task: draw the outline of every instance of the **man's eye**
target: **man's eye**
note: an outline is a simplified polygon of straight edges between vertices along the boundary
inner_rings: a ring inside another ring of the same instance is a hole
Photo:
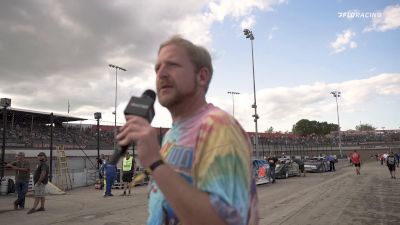
[[[175,67],[180,66],[176,63],[169,63],[170,68],[171,67]]]

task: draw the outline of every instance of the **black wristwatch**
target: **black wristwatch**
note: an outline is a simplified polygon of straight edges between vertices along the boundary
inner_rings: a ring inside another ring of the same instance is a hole
[[[149,169],[152,171],[150,172],[154,172],[156,168],[164,164],[164,161],[160,159],[161,160],[158,160],[153,163],[149,166]]]

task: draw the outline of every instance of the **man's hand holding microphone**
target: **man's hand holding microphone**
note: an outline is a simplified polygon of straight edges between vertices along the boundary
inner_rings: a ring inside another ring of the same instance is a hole
[[[116,150],[110,160],[111,164],[116,164],[118,161],[124,154],[130,144],[135,143],[136,153],[141,165],[146,168],[154,169],[163,163],[161,155],[159,151],[161,149],[157,139],[157,133],[155,129],[151,127],[151,122],[154,116],[154,102],[157,95],[151,90],[146,90],[140,98],[132,97],[124,112],[126,119],[125,125],[120,128],[119,133],[116,137],[120,148]]]
[[[136,153],[141,165],[147,169],[153,163],[161,159],[161,156],[159,152],[160,148],[159,144],[157,140],[157,133],[154,128],[152,128],[149,122],[141,117],[128,115],[126,118],[126,124],[121,128],[119,133],[117,136],[118,144],[121,146],[129,145],[130,143],[134,142],[136,147]]]

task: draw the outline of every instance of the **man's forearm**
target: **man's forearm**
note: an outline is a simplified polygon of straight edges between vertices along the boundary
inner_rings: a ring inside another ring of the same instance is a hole
[[[26,168],[20,168],[16,167],[15,169],[20,171],[29,172],[30,170]]]
[[[212,224],[219,225],[226,224],[219,216],[211,204],[207,193],[200,191],[189,184],[177,173],[173,170],[168,165],[164,164],[157,168],[152,174],[154,179],[169,203],[172,207],[183,224]]]
[[[27,172],[30,170],[26,168],[21,168],[11,165],[12,166],[7,166],[14,170],[22,171]]]
[[[45,179],[46,173],[47,172],[42,172],[37,182],[38,183],[43,183],[41,182]]]
[[[38,183],[43,183],[41,182],[45,179],[41,177],[40,177],[37,182]]]

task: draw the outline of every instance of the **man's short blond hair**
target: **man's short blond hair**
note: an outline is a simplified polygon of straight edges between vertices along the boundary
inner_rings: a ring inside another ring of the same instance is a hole
[[[196,45],[189,41],[190,40],[185,39],[178,35],[174,35],[169,39],[161,44],[159,48],[158,54],[160,53],[161,49],[167,46],[172,44],[183,47],[188,55],[190,60],[193,64],[195,68],[195,72],[198,72],[201,68],[206,67],[209,72],[209,79],[205,91],[207,92],[213,73],[213,69],[211,56],[206,48],[202,47],[203,46]]]

